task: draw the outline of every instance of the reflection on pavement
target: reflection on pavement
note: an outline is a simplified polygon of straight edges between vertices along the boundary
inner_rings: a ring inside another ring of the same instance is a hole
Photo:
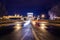
[[[24,24],[27,24],[23,26],[25,27],[23,27],[21,32],[23,36],[21,39],[22,40],[35,40],[32,32],[32,26],[29,22]]]
[[[15,30],[13,31],[17,31],[21,29],[21,24],[19,24],[17,23],[14,27]]]
[[[0,39],[1,40],[35,40],[35,39],[32,32],[32,25],[29,23],[26,25],[22,27],[21,28],[21,24],[19,22],[15,22],[14,25],[16,26],[11,26],[12,27],[14,28],[14,31],[13,31],[7,35],[2,36]],[[9,26],[10,28],[10,24]]]

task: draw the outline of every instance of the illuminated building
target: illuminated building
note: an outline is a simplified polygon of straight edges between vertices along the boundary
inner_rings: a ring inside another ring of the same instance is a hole
[[[33,19],[33,13],[30,12],[28,13],[27,14],[28,19],[31,19],[29,20]]]

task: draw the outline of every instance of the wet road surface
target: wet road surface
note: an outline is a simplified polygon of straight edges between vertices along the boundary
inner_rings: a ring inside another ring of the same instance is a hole
[[[40,40],[60,40],[60,28],[53,26],[49,26],[51,25],[47,26],[44,24],[40,24],[40,27],[34,27],[29,23],[28,25],[24,25],[21,27],[20,23],[16,23],[15,25],[11,25],[7,27],[4,27],[0,28],[0,40],[36,40],[36,39],[32,31],[32,28],[39,39]]]
[[[33,36],[33,33],[32,33],[32,25],[31,24],[25,25],[21,28],[20,24],[16,24],[16,25],[8,26],[9,28],[6,27],[4,30],[6,31],[3,31],[1,29],[2,33],[0,32],[1,36],[0,36],[0,40],[35,40],[34,36]],[[2,33],[4,33],[2,34]],[[3,27],[4,28],[4,27]]]
[[[35,32],[39,39],[40,40],[60,40],[60,27],[54,26],[49,25],[51,24],[47,25],[44,23],[40,23],[40,25],[41,26],[37,27],[38,26],[34,27]],[[47,24],[48,24],[48,23],[47,22]]]

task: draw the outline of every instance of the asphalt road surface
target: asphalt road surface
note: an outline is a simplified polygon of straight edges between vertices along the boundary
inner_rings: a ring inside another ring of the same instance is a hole
[[[0,27],[0,40],[60,40],[60,28],[54,26],[50,26],[50,25],[46,26],[45,24],[41,24],[40,27],[33,27],[31,23],[24,23],[22,27],[21,24],[19,23],[18,22],[13,25],[13,24],[11,24],[9,25],[7,24],[9,26],[2,26]],[[33,32],[33,31],[35,31]],[[36,32],[34,33],[34,32]],[[33,29],[33,30],[32,29]]]
[[[21,28],[21,24],[17,22],[16,21],[15,25],[13,24],[9,24],[9,26],[2,26],[0,32],[0,40],[35,40],[35,36],[34,38],[32,31],[32,26],[29,22],[28,25],[26,22]],[[8,24],[7,23],[7,25],[8,25]]]

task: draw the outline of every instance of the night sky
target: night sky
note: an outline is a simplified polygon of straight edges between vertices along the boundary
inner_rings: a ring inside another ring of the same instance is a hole
[[[54,6],[58,4],[59,4],[60,1],[58,0],[0,0],[5,6],[6,7],[6,11],[7,11],[9,15],[12,15],[16,13],[22,15],[26,16],[26,13],[29,12],[33,12],[35,14],[33,15],[38,15],[42,13],[47,14],[50,9]]]

